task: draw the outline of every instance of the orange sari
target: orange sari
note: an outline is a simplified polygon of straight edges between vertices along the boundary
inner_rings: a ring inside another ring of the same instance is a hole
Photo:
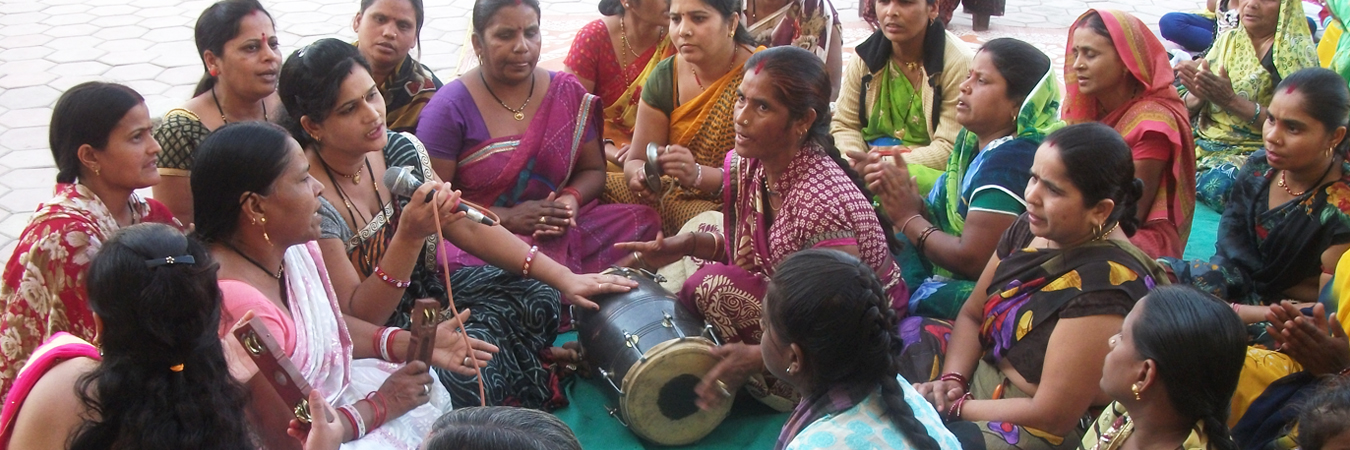
[[[1115,48],[1129,72],[1143,88],[1142,92],[1114,110],[1103,114],[1100,103],[1095,97],[1081,94],[1071,65],[1065,64],[1066,99],[1062,115],[1064,120],[1070,123],[1097,121],[1117,129],[1132,149],[1137,149],[1147,133],[1158,133],[1165,136],[1171,149],[1168,167],[1162,174],[1162,178],[1145,220],[1130,241],[1151,257],[1180,257],[1188,240],[1196,198],[1196,164],[1194,139],[1187,110],[1173,85],[1174,75],[1162,44],[1141,20],[1127,13],[1111,10],[1088,10],[1084,15],[1097,12],[1105,23]],[[1074,25],[1070,31],[1065,60],[1072,61]]]

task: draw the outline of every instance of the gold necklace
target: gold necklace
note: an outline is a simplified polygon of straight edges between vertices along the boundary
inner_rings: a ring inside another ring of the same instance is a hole
[[[1311,187],[1302,191],[1294,192],[1288,187],[1286,179],[1287,170],[1281,170],[1280,177],[1277,183],[1280,187],[1284,189],[1286,193],[1293,197],[1299,197],[1303,195],[1320,184],[1322,180],[1324,180],[1334,166],[1337,159],[1333,157],[1330,163],[1325,171]]]
[[[533,96],[535,84],[535,73],[532,72],[530,82],[530,89],[526,99],[519,109],[513,109],[498,97],[487,82],[480,68],[479,76],[486,89],[499,104],[504,108],[513,113],[513,117],[516,121],[520,121],[524,120],[525,116],[523,112],[528,106]]]
[[[690,69],[701,92],[707,90],[701,83],[701,81],[695,68],[694,64],[690,63]],[[736,58],[737,49],[733,48],[733,52],[732,57],[727,69],[725,73],[729,73],[733,68],[735,64]]]
[[[640,55],[633,51],[631,46],[627,37],[626,29],[624,17],[620,14],[619,19],[621,30],[621,41],[626,51],[635,59]]]

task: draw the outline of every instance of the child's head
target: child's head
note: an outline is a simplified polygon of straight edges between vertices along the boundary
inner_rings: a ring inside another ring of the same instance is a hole
[[[1350,382],[1338,377],[1327,382],[1308,398],[1297,420],[1298,431],[1296,440],[1302,450],[1321,450],[1325,448],[1347,448],[1350,443]]]

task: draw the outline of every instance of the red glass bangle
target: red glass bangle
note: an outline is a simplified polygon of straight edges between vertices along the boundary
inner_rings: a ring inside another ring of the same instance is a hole
[[[969,382],[968,378],[961,374],[956,372],[947,372],[942,375],[939,379],[941,381],[955,381],[961,384],[962,388],[968,391],[969,389]]]
[[[572,195],[580,204],[582,196],[579,191],[575,188],[571,186],[567,186],[559,191],[559,196],[566,195]]]
[[[386,273],[378,265],[374,269],[374,275],[391,286],[397,289],[404,289],[410,286],[412,282],[398,279]]]
[[[529,278],[529,275],[533,260],[537,252],[538,248],[537,246],[531,246],[526,255],[523,265],[521,277],[525,278]]]

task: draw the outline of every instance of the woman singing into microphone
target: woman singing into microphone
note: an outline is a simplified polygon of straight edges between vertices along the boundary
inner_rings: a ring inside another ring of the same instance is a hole
[[[397,329],[407,327],[413,302],[420,298],[435,298],[448,307],[449,293],[435,260],[443,235],[454,245],[444,250],[465,251],[487,263],[454,269],[448,274],[459,310],[473,310],[465,326],[470,335],[501,348],[482,373],[488,405],[508,404],[548,409],[556,375],[539,355],[554,341],[560,320],[560,296],[580,306],[594,308],[587,295],[626,291],[635,284],[625,278],[609,275],[578,275],[501,227],[489,227],[466,220],[454,210],[459,195],[435,176],[425,149],[413,135],[386,130],[384,104],[366,62],[353,46],[335,39],[324,39],[294,52],[283,66],[279,89],[289,115],[288,131],[304,148],[310,165],[308,174],[324,186],[320,195],[321,235],[318,242],[344,314]],[[456,405],[476,405],[481,402],[476,378],[437,370]],[[411,165],[414,178],[428,181],[408,198],[398,199],[381,182],[389,168]],[[435,188],[434,209],[425,198]],[[441,228],[437,230],[435,212],[439,211]],[[557,353],[575,358],[571,351]]]

